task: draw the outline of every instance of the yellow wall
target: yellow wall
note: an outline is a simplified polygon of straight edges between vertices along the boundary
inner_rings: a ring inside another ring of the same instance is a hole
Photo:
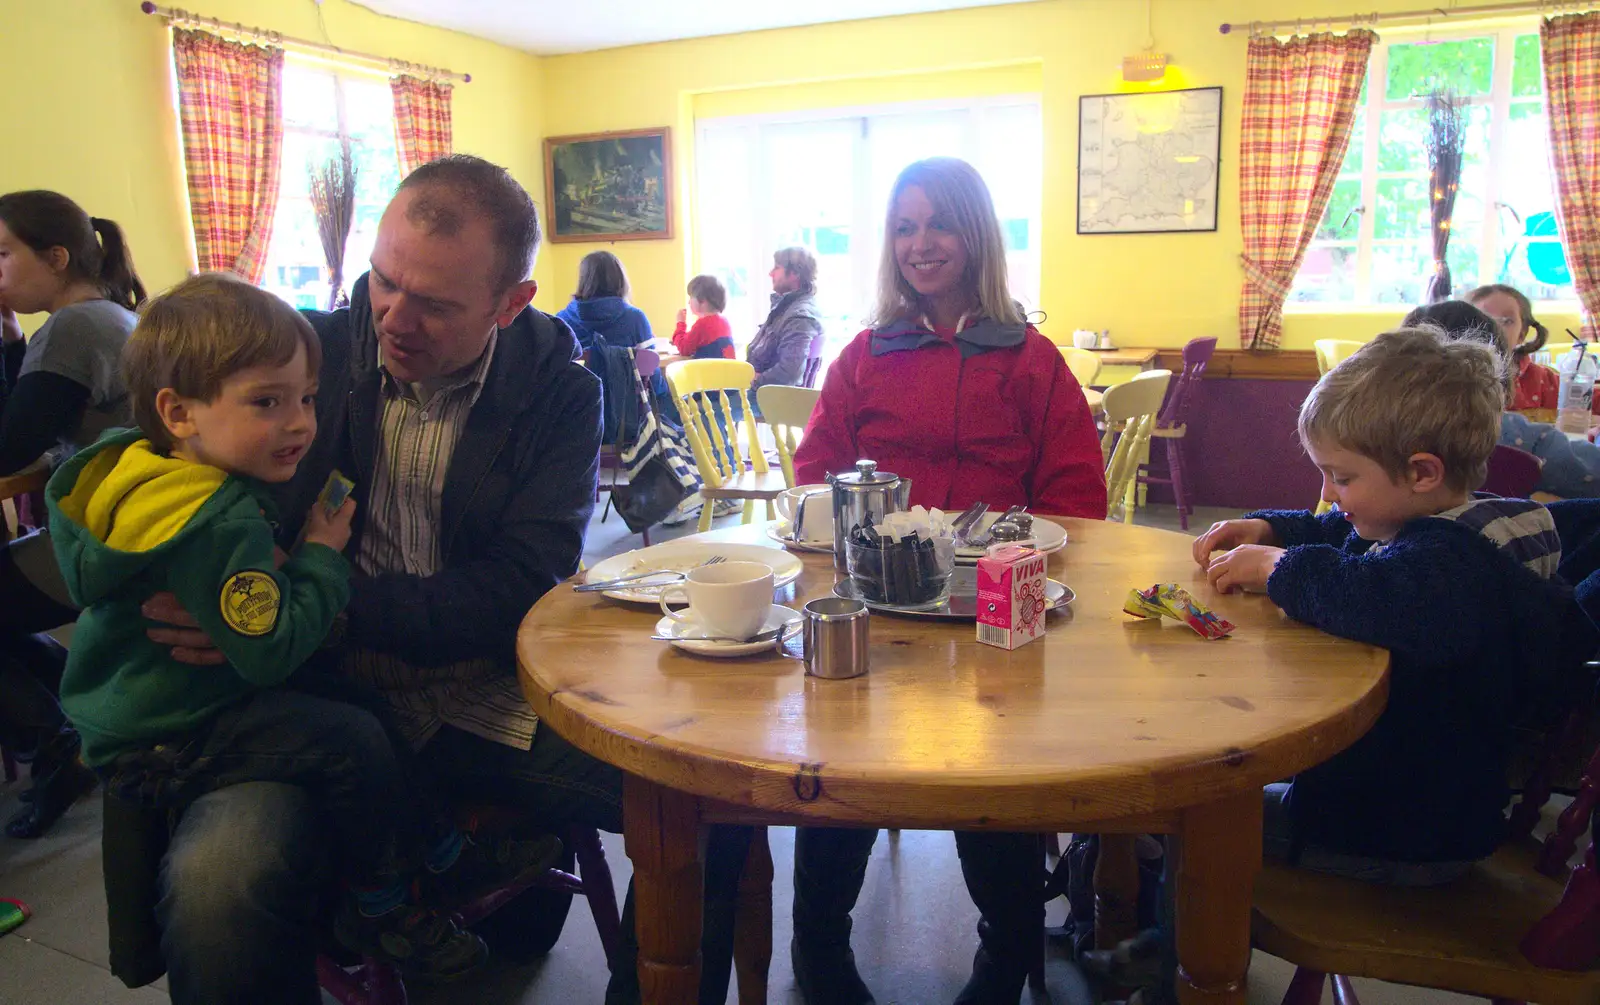
[[[171,80],[169,36],[163,20],[142,14],[133,0],[0,0],[0,60],[8,79],[0,192],[36,187],[54,188],[79,201],[91,214],[115,219],[125,227],[142,277],[155,290],[181,279],[193,265]],[[260,26],[307,39],[326,39],[348,48],[472,73],[472,83],[456,84],[453,102],[454,148],[505,164],[542,204],[543,168],[539,149],[544,101],[540,61],[524,53],[459,34],[382,17],[344,0],[328,0],[322,5],[323,35],[312,0],[197,0],[191,8],[208,16]],[[547,259],[535,270],[542,286],[550,286],[551,266]]]
[[[1078,96],[1126,89],[1119,76],[1121,56],[1139,51],[1147,41],[1145,4],[1139,0],[1049,0],[1043,2],[762,32],[549,58],[543,61],[548,133],[566,134],[667,125],[674,127],[678,225],[674,240],[625,242],[614,247],[629,267],[635,300],[658,328],[670,324],[694,262],[685,224],[691,220],[692,134],[695,114],[744,114],[1000,92],[983,89],[989,74],[957,71],[1027,65],[1041,95],[1046,158],[1042,245],[1042,303],[1057,338],[1078,327],[1109,328],[1120,345],[1172,346],[1201,335],[1218,335],[1225,346],[1237,346],[1236,308],[1241,280],[1237,160],[1246,53],[1245,34],[1219,35],[1219,22],[1348,13],[1349,0],[1152,0],[1157,48],[1174,56],[1176,87],[1224,87],[1220,221],[1216,234],[1081,236],[1075,234]],[[1288,316],[1284,347],[1308,349],[1315,338],[1366,337],[1393,324],[1402,311]],[[597,244],[567,244],[551,249],[556,286],[565,294],[575,287],[577,261]],[[1415,0],[1369,0],[1363,9],[1415,9]],[[1549,317],[1553,329],[1576,325],[1571,316]]]

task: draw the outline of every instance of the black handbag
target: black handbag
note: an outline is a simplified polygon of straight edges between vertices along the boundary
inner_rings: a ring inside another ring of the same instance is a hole
[[[682,430],[659,418],[642,379],[634,366],[633,378],[640,401],[643,420],[633,443],[622,451],[619,460],[628,477],[627,484],[613,488],[613,503],[631,532],[639,533],[657,524],[678,509],[689,497],[698,493],[702,483],[691,455],[684,443]]]

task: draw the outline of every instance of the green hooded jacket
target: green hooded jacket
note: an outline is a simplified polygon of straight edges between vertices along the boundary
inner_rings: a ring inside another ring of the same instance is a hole
[[[61,687],[61,705],[82,735],[84,762],[100,767],[122,754],[196,731],[221,709],[258,690],[283,682],[318,649],[349,596],[349,565],[338,552],[318,544],[306,544],[279,569],[275,567],[273,531],[276,510],[262,483],[212,467],[158,454],[138,430],[116,430],[73,457],[50,480],[46,492],[53,547],[73,601],[84,608],[74,631]],[[174,660],[169,647],[148,640],[141,604],[162,590],[174,593],[228,660],[225,666],[193,666]]]

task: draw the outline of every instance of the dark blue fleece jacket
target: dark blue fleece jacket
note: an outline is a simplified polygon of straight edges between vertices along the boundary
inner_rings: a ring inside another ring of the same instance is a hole
[[[1335,635],[1383,647],[1391,653],[1389,701],[1375,726],[1351,747],[1294,778],[1289,803],[1297,841],[1355,855],[1414,862],[1471,860],[1489,855],[1502,839],[1512,728],[1536,707],[1541,694],[1570,683],[1595,645],[1594,627],[1576,613],[1571,590],[1560,577],[1542,578],[1487,537],[1461,522],[1429,517],[1408,521],[1386,547],[1375,551],[1337,511],[1318,518],[1306,511],[1264,511],[1249,515],[1269,521],[1286,551],[1268,582],[1268,594],[1288,615]]]

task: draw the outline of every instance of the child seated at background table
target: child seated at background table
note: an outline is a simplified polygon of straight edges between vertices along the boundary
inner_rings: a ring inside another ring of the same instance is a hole
[[[306,319],[273,295],[230,277],[210,273],[189,279],[150,303],[128,343],[123,369],[137,428],[113,432],[79,453],[50,480],[47,493],[53,543],[73,601],[83,606],[61,684],[62,704],[83,738],[82,758],[107,778],[108,793],[156,809],[179,811],[208,791],[252,781],[280,781],[309,789],[338,841],[347,889],[335,931],[353,950],[387,958],[411,974],[445,979],[481,964],[488,950],[477,936],[458,928],[447,912],[413,902],[412,884],[442,902],[492,880],[469,840],[453,827],[428,820],[384,728],[371,712],[281,686],[318,650],[348,598],[350,569],[341,552],[348,542],[355,503],[348,498],[332,513],[319,502],[308,516],[304,541],[279,569],[273,548],[276,511],[268,486],[288,481],[313,442],[320,343]],[[140,606],[154,591],[173,591],[228,660],[221,666],[186,665],[148,637]],[[552,863],[560,843],[549,837],[529,845],[513,875],[497,871],[495,886]]]
[[[1299,419],[1300,441],[1323,475],[1322,497],[1338,508],[1318,518],[1307,511],[1262,511],[1214,525],[1194,542],[1194,555],[1216,589],[1262,590],[1290,616],[1339,636],[1383,647],[1392,654],[1388,707],[1368,734],[1331,759],[1265,791],[1265,854],[1306,868],[1381,882],[1422,885],[1450,881],[1497,847],[1502,838],[1512,724],[1555,675],[1581,665],[1582,655],[1564,653],[1562,620],[1573,613],[1570,588],[1555,575],[1561,546],[1549,511],[1530,501],[1474,497],[1495,446],[1506,384],[1504,365],[1491,347],[1425,327],[1385,333],[1324,376],[1303,403]]]
[[[726,306],[727,295],[724,286],[716,277],[702,274],[691,279],[687,286],[689,310],[679,310],[675,329],[671,338],[672,345],[681,355],[698,359],[707,358],[737,358],[730,323],[721,315]],[[691,327],[687,324],[687,313],[693,313],[697,318]]]

